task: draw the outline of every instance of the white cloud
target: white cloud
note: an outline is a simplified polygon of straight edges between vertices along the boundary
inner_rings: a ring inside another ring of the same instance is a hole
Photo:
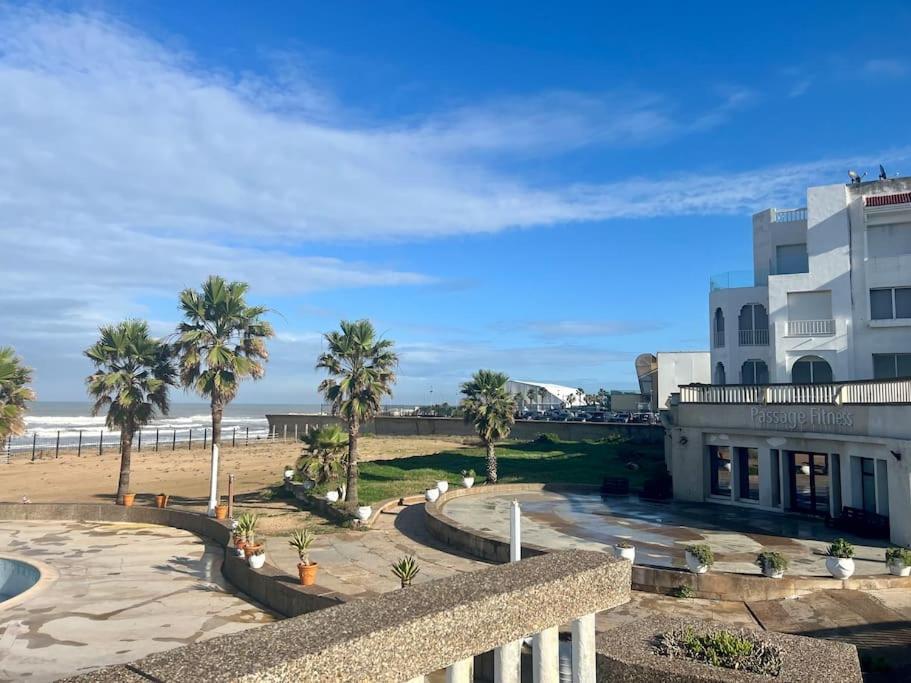
[[[865,61],[862,68],[864,75],[887,78],[899,78],[909,74],[909,64],[905,61],[897,59],[887,58],[878,58]]]

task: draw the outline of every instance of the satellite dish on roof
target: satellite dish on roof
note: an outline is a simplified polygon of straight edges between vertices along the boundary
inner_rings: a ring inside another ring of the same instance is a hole
[[[848,170],[848,174],[852,184],[859,184],[866,175],[865,171],[861,176],[853,170]]]
[[[879,167],[879,178],[880,180],[884,180],[888,179],[887,173],[886,172],[882,164],[880,164]]]

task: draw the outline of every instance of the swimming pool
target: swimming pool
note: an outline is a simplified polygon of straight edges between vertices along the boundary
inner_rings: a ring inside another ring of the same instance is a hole
[[[38,568],[27,562],[15,559],[0,557],[0,608],[4,602],[24,592],[34,586],[42,576]]]

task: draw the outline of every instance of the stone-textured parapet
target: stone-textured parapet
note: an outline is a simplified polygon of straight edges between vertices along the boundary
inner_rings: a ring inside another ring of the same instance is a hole
[[[666,683],[795,683],[861,683],[862,676],[855,646],[840,642],[754,630],[753,635],[759,639],[777,646],[781,649],[782,671],[777,677],[764,676],[705,664],[679,657],[673,658],[656,654],[653,648],[653,640],[660,633],[689,626],[699,630],[714,628],[726,630],[739,630],[731,625],[707,621],[651,617],[602,633],[597,637],[597,680],[602,683],[652,683],[657,680]]]
[[[130,669],[152,680],[172,682],[285,681],[362,681],[399,683],[542,630],[588,614],[618,606],[629,599],[630,565],[597,552],[567,551],[417,585],[370,599],[357,601],[236,634],[224,636],[145,658],[129,665]],[[124,667],[113,667],[85,677],[70,679],[82,683],[118,683],[124,680]]]

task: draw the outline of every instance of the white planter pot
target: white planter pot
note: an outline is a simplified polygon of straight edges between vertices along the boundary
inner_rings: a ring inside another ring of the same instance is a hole
[[[263,567],[265,560],[265,554],[261,554],[259,555],[251,555],[248,559],[249,566],[254,569],[259,569]]]
[[[326,500],[331,503],[336,503],[339,499],[339,491],[335,490],[326,492]]]
[[[833,577],[837,579],[846,579],[853,575],[855,568],[854,560],[850,559],[831,557],[827,557],[826,562],[826,568]]]
[[[628,560],[632,563],[635,563],[636,547],[624,547],[614,546],[614,553],[616,558]]]
[[[900,562],[888,562],[888,568],[891,575],[907,577],[907,576],[911,575],[911,566],[907,566]]]
[[[440,494],[439,488],[430,488],[425,491],[425,497],[426,501],[431,502],[435,502],[439,498]]]
[[[462,481],[464,488],[472,488],[475,480],[474,477],[463,477]]]
[[[372,514],[372,507],[368,505],[369,506],[358,506],[357,511],[357,517],[361,522],[365,522],[369,519]]]
[[[294,474],[294,470],[292,469],[287,469],[285,470],[284,471],[284,477],[287,481],[292,479]]]
[[[437,489],[441,492],[439,493],[444,493],[448,490],[449,486],[449,485],[448,481],[438,481],[437,484]]]
[[[764,565],[761,570],[763,575],[769,578],[778,579],[782,578],[784,574],[784,570],[773,570],[770,566]]]
[[[695,557],[691,553],[687,552],[685,554],[685,560],[687,568],[691,573],[698,574],[705,574],[708,570],[708,565],[703,564]]]

